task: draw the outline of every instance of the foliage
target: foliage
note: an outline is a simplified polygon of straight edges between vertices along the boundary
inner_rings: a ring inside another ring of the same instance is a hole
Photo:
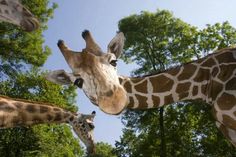
[[[44,41],[42,33],[47,27],[47,21],[52,18],[53,12],[57,5],[53,4],[49,7],[49,0],[36,0],[32,1],[28,0],[21,0],[33,13],[40,21],[41,25],[39,30],[29,33],[25,32],[13,25],[6,23],[0,23],[0,94],[16,98],[52,103],[75,113],[78,109],[75,105],[75,88],[71,86],[67,87],[63,87],[46,81],[44,77],[45,73],[40,70],[40,66],[42,66],[51,52],[48,46],[43,46]],[[44,124],[26,128],[22,127],[9,129],[0,129],[0,156],[5,157],[12,157],[16,156],[33,157],[37,156],[42,157],[55,157],[68,156],[66,157],[82,156],[84,152],[79,144],[78,140],[71,131],[70,127],[66,125],[51,125]]]
[[[126,128],[123,131],[123,135],[120,140],[116,142],[116,155],[122,157],[131,156],[129,157],[144,156],[154,157],[163,156],[192,156],[207,156],[211,157],[220,156],[235,156],[235,149],[223,136],[216,127],[211,112],[211,107],[201,102],[182,102],[164,107],[164,112],[160,113],[160,109],[153,109],[146,111],[128,111],[123,115],[122,120]],[[164,70],[178,65],[203,56],[219,48],[235,45],[236,41],[236,30],[227,21],[221,24],[217,23],[214,25],[208,25],[202,30],[192,26],[175,17],[168,11],[158,9],[156,13],[142,12],[138,15],[134,15],[121,19],[119,23],[119,30],[124,32],[126,38],[125,49],[123,58],[127,63],[134,62],[139,65],[139,69],[134,70],[132,75],[142,75]],[[162,113],[165,119],[160,119]]]
[[[0,156],[6,156],[7,153],[11,156],[18,156],[15,154],[19,154],[19,156],[25,156],[29,155],[38,156],[69,156],[82,155],[83,153],[79,144],[79,142],[73,135],[70,128],[66,125],[48,125],[44,124],[46,125],[41,125],[30,128],[22,128],[8,129],[0,130],[0,136],[1,140],[0,147]],[[67,88],[53,84],[45,80],[42,73],[38,71],[32,69],[31,71],[23,74],[18,74],[15,80],[13,79],[5,81],[0,84],[1,90],[1,94],[7,95],[11,97],[15,97],[22,98],[29,100],[48,102],[52,103],[64,108],[73,112],[78,111],[74,104],[74,99],[76,95],[74,87],[67,87]],[[14,148],[12,145],[13,143],[17,143]],[[10,149],[11,154],[8,153]],[[26,139],[28,140],[21,140]]]
[[[96,146],[96,153],[92,155],[88,156],[91,157],[116,157],[116,154],[115,156],[113,150],[114,148],[112,146],[106,143],[101,142],[97,142],[95,148]]]
[[[41,23],[41,28],[36,31],[30,33],[22,31],[21,29],[14,25],[10,24],[4,22],[0,23],[0,65],[1,63],[0,70],[0,75],[7,77],[14,77],[15,73],[26,68],[25,64],[28,64],[28,66],[40,66],[44,63],[51,52],[48,46],[43,46],[44,41],[42,33],[46,28],[46,23],[52,16],[53,10],[58,6],[54,3],[51,8],[48,8],[49,0],[38,0],[32,1],[28,0],[24,0],[24,5],[26,5],[39,20]]]

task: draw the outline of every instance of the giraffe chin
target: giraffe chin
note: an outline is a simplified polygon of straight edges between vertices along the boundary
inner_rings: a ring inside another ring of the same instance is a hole
[[[105,96],[98,99],[98,105],[100,109],[104,112],[108,114],[114,115],[118,115],[119,114],[126,108],[127,104],[127,98],[125,90],[121,87],[119,87],[113,94],[113,95],[109,97]]]

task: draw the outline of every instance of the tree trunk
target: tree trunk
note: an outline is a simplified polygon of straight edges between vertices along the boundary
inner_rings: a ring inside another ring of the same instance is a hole
[[[165,137],[164,122],[164,107],[161,107],[159,110],[160,115],[159,120],[160,128],[161,142],[160,157],[166,157],[166,146]]]

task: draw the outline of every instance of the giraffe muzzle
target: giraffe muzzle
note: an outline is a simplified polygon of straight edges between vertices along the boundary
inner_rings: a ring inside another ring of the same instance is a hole
[[[99,97],[98,98],[98,105],[100,109],[104,112],[108,114],[114,115],[118,115],[119,114],[124,110],[125,110],[127,103],[127,96],[125,90],[121,87],[117,87],[115,91],[113,91],[113,94],[104,95]]]

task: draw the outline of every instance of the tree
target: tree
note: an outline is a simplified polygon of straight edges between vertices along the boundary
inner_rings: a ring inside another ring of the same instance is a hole
[[[126,127],[123,132],[124,133],[119,142],[116,143],[116,151],[118,156],[170,156],[202,156],[206,154],[209,156],[222,156],[224,152],[229,152],[228,155],[235,156],[235,149],[225,139],[216,128],[211,115],[210,107],[200,102],[181,102],[158,109],[154,109],[146,111],[127,111],[122,118],[122,121]],[[194,58],[198,58],[216,49],[235,44],[236,31],[227,21],[222,24],[208,25],[205,29],[201,30],[186,23],[175,17],[168,11],[164,11],[159,10],[156,13],[142,12],[138,15],[134,15],[121,19],[119,23],[119,30],[125,33],[126,40],[123,58],[126,62],[136,62],[140,67],[134,71],[132,75],[143,75],[164,70],[171,67],[190,61]],[[219,147],[223,149],[218,150]]]
[[[6,23],[0,23],[0,83],[0,94],[15,98],[19,98],[36,101],[52,103],[71,111],[76,111],[78,110],[75,104],[75,88],[71,86],[65,87],[53,84],[44,79],[45,72],[41,71],[40,68],[44,63],[51,52],[48,46],[43,46],[44,41],[42,33],[47,27],[47,21],[52,18],[53,12],[58,5],[54,4],[49,8],[49,0],[36,0],[32,1],[28,0],[23,0],[22,3],[29,8],[32,12],[39,20],[41,24],[40,30],[30,33],[25,32],[13,25]],[[34,156],[66,156],[70,157],[77,156],[82,156],[84,152],[79,144],[79,141],[73,135],[69,126],[65,125],[47,125],[44,124],[25,128],[24,127],[9,129],[0,129],[0,156],[8,157],[21,156],[27,157]]]
[[[89,155],[89,157],[116,157],[116,155],[114,155],[113,150],[114,148],[110,145],[106,143],[101,142],[97,142],[95,148],[96,146],[96,153],[92,155]]]

